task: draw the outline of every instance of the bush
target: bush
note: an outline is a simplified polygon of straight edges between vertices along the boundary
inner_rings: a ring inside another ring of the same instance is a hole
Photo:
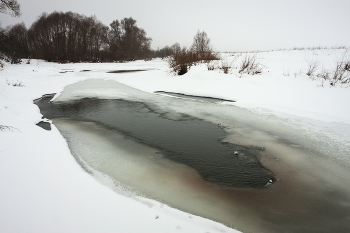
[[[198,59],[196,55],[193,51],[188,49],[185,47],[181,48],[180,44],[176,44],[172,46],[173,50],[173,55],[169,56],[167,60],[169,66],[172,73],[174,73],[178,75],[182,75],[186,73],[187,73],[190,68]]]
[[[349,61],[347,62],[340,60],[341,61],[337,61],[335,69],[333,72],[333,74],[331,77],[330,84],[331,86],[335,86],[337,84],[343,85],[350,84],[350,76],[349,65]]]
[[[167,59],[168,64],[172,73],[174,73],[178,75],[182,75],[188,72],[191,66],[199,62],[207,62],[208,70],[215,70],[215,65],[210,64],[210,61],[215,60],[220,60],[217,54],[213,52],[210,44],[210,40],[205,32],[198,31],[194,38],[193,45],[189,49],[185,47],[181,47],[178,43],[174,44],[170,49],[173,53]]]
[[[316,76],[322,80],[322,86],[325,81],[328,82],[331,87],[340,86],[344,87],[345,86],[346,88],[350,86],[350,59],[348,58],[343,57],[343,58],[337,61],[334,70],[332,71],[327,70],[323,69],[323,71]]]
[[[216,69],[217,67],[217,66],[216,62],[212,61],[208,61],[206,64],[208,70],[211,71]]]
[[[306,60],[308,64],[307,72],[306,73],[309,77],[313,77],[320,63],[318,60],[314,60],[313,58],[311,59],[306,59]]]
[[[243,74],[244,73],[250,74],[252,75],[261,74],[264,67],[260,62],[258,59],[256,54],[246,54],[244,58],[243,58],[239,67],[239,73]]]
[[[233,67],[234,60],[230,62],[226,59],[222,59],[221,62],[221,64],[220,69],[223,70],[224,73],[227,74],[228,74]]]

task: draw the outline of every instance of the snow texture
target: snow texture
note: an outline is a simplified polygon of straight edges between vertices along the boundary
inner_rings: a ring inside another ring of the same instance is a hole
[[[258,55],[265,67],[261,75],[238,74],[237,69],[225,74],[219,70],[208,71],[205,64],[192,67],[188,73],[182,76],[174,76],[168,73],[167,63],[159,59],[147,62],[141,61],[126,63],[113,63],[101,64],[97,63],[59,64],[32,59],[30,64],[11,65],[6,63],[0,73],[0,125],[4,126],[0,132],[0,207],[0,232],[238,232],[221,224],[174,209],[153,200],[122,195],[99,183],[79,166],[72,155],[65,140],[53,125],[51,131],[47,131],[35,125],[41,121],[42,116],[37,106],[33,104],[33,100],[49,93],[60,93],[67,85],[88,79],[114,80],[145,92],[153,93],[157,91],[175,92],[189,95],[214,97],[236,101],[234,105],[262,114],[273,114],[288,118],[305,119],[305,122],[319,121],[337,123],[338,131],[328,129],[335,139],[347,143],[348,130],[341,131],[342,125],[350,126],[350,110],[346,102],[350,97],[350,88],[322,86],[320,82],[312,80],[305,74],[308,56],[316,57],[327,67],[332,68],[334,61],[347,51],[341,50],[316,50],[312,51],[283,51],[260,53]],[[95,93],[77,92],[76,98],[85,96],[120,97],[115,91],[106,87]],[[124,73],[106,73],[113,70],[131,70],[142,69],[149,69],[148,71]]]

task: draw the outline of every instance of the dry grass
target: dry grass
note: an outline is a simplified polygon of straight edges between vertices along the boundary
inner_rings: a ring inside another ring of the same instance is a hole
[[[244,73],[252,75],[261,74],[264,68],[264,67],[260,62],[256,54],[246,54],[244,58],[241,60],[241,64],[239,66],[239,73],[242,74]]]
[[[173,73],[177,75],[182,75],[188,72],[188,71],[191,67],[192,66],[198,63],[204,62],[207,64],[208,70],[212,70],[215,69],[215,64],[214,66],[212,62],[213,60],[217,60],[219,59],[216,54],[212,52],[205,53],[198,53],[194,50],[179,46],[174,48],[174,50],[173,55],[169,56],[166,60],[167,61],[170,68],[171,73]]]
[[[211,71],[217,69],[218,66],[216,61],[208,61],[206,64],[208,70]]]
[[[0,131],[2,131],[11,130],[9,131],[18,130],[19,131],[17,128],[9,126],[1,125],[0,126]]]
[[[15,81],[10,82],[10,81],[6,79],[6,81],[7,85],[17,87],[25,87],[22,82],[17,80],[18,81],[13,82]]]
[[[320,62],[319,61],[314,59],[315,58],[310,58],[312,59],[304,59],[307,61],[308,65],[306,73],[310,78],[314,77],[314,75],[320,64]]]
[[[346,88],[350,86],[350,57],[348,56],[343,56],[343,58],[339,59],[335,62],[335,68],[332,70],[323,69],[320,73],[315,76],[322,81],[322,87],[325,81],[327,83],[332,87],[339,86],[341,87],[345,87]]]
[[[236,60],[232,60],[230,63],[227,59],[222,59],[224,60],[221,60],[220,66],[219,68],[226,74],[227,74],[233,69],[233,65],[235,61]]]

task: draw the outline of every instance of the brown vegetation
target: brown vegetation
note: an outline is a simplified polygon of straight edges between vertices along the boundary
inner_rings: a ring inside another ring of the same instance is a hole
[[[348,57],[347,59],[343,57],[343,58],[337,61],[336,62],[334,70],[329,70],[323,69],[321,73],[317,74],[317,76],[316,77],[321,79],[323,84],[323,82],[328,82],[331,87],[339,86],[344,87],[349,87],[350,85],[350,60]]]
[[[264,67],[259,61],[256,54],[246,54],[244,58],[243,58],[239,67],[239,73],[243,74],[244,73],[250,74],[252,75],[261,74]]]
[[[219,59],[216,53],[214,53],[210,44],[210,40],[205,32],[198,31],[194,38],[192,46],[190,48],[182,47],[177,43],[171,47],[173,54],[168,57],[167,61],[171,71],[172,72],[178,75],[182,75],[188,72],[191,66],[192,66],[199,62],[205,62],[209,63],[210,61]]]

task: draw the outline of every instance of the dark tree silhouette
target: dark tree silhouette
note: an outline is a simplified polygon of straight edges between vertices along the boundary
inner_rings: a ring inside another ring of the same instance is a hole
[[[15,61],[26,57],[58,62],[71,62],[90,61],[94,62],[109,61],[125,61],[148,58],[152,55],[150,47],[151,38],[147,37],[145,30],[136,26],[136,21],[132,18],[125,18],[121,21],[115,20],[110,24],[110,28],[102,23],[94,16],[88,17],[76,13],[68,12],[65,13],[56,11],[49,14],[45,13],[41,14],[28,30],[23,23],[4,29],[0,28],[0,52]],[[2,3],[6,0],[0,0]]]
[[[100,61],[101,59],[100,54],[103,47],[107,42],[108,27],[104,25],[93,16],[89,17],[70,12],[65,13],[59,12],[54,12],[49,15],[45,13],[40,16],[32,25],[28,31],[29,45],[31,51],[34,55],[34,57],[44,59],[50,61],[55,61],[64,62],[71,61],[75,62],[80,61]]]
[[[166,46],[161,49],[159,49],[155,51],[153,51],[153,53],[152,57],[158,57],[162,58],[167,57],[173,54],[173,49],[171,47],[167,46]]]
[[[0,51],[7,56],[8,61],[14,64],[21,62],[21,58],[27,58],[30,56],[29,53],[27,35],[27,30],[23,22],[10,27],[5,28],[7,29],[2,29],[0,33]]]
[[[150,56],[150,43],[152,39],[146,36],[146,32],[141,28],[137,27],[135,19],[131,18],[123,18],[119,24],[118,20],[113,21],[110,25],[111,29],[109,33],[109,42],[110,52],[112,53],[112,57],[121,60],[129,60],[142,59]]]
[[[122,34],[121,28],[120,24],[118,20],[114,20],[110,25],[111,29],[109,30],[108,37],[108,42],[110,55],[112,60],[118,60],[121,58],[119,52],[121,46]]]

